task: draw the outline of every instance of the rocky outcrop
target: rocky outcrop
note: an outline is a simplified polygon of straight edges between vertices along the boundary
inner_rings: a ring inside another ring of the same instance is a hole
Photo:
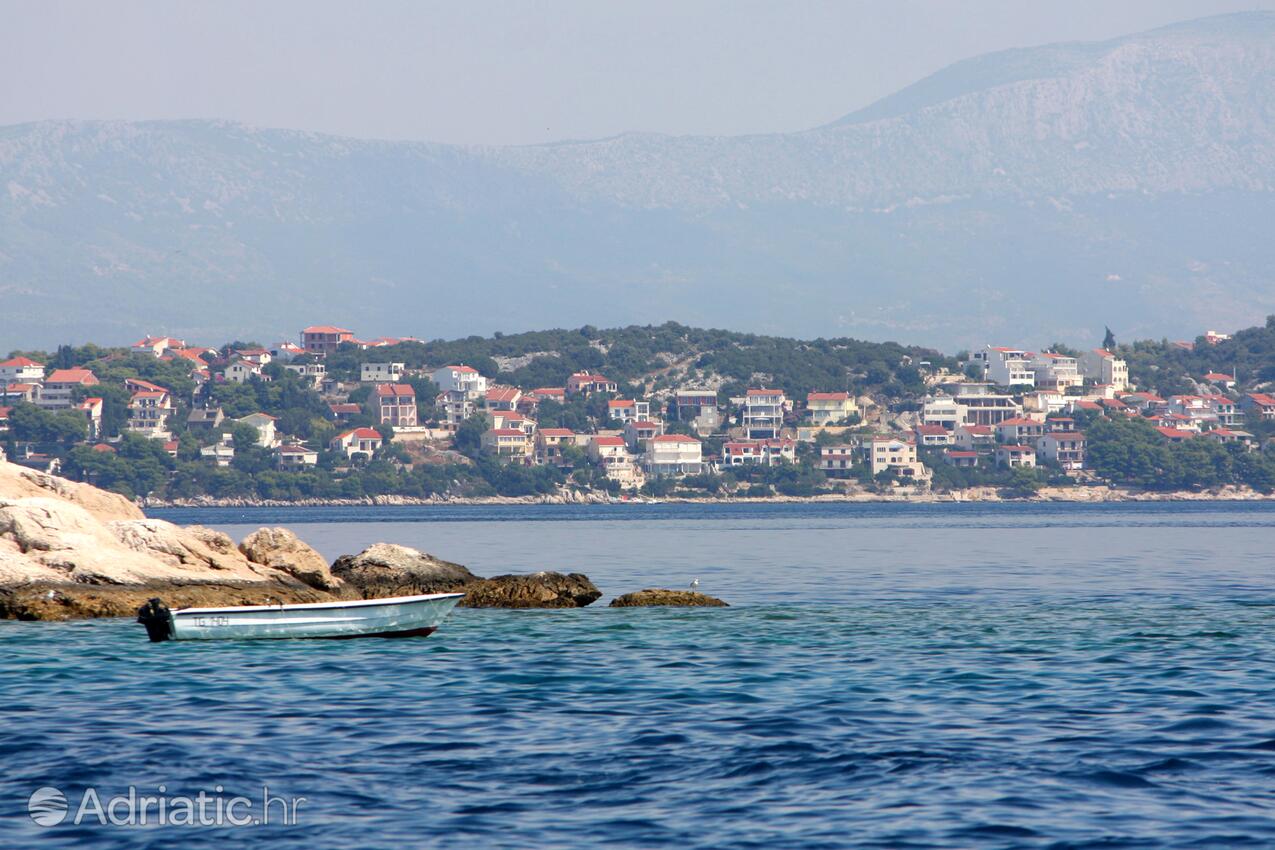
[[[151,596],[163,596],[171,606],[257,604],[269,601],[320,601],[333,598],[331,594],[301,582],[288,571],[248,558],[226,534],[198,526],[184,528],[162,520],[148,519],[131,503],[117,495],[0,461],[0,618],[45,619],[128,615]]]
[[[332,601],[332,595],[294,581],[287,584],[267,581],[214,583],[149,582],[125,585],[104,585],[38,582],[0,588],[0,619],[37,620],[64,620],[103,617],[133,617],[141,605],[151,598],[159,597],[171,608],[275,604]]]
[[[308,602],[440,592],[466,592],[466,607],[533,608],[583,607],[597,600],[602,594],[585,575],[548,572],[483,579],[461,566],[397,544],[377,544],[356,555],[340,557],[331,569],[317,552],[283,528],[262,528],[237,545],[224,533],[198,526],[184,527],[147,517],[122,497],[0,461],[0,619],[63,619],[106,616],[131,616],[148,598],[161,597],[170,608]]]
[[[52,498],[58,501],[72,503],[84,509],[101,521],[144,519],[143,511],[123,496],[105,491],[87,484],[73,482],[66,479],[0,461],[0,501],[13,501],[31,498]]]
[[[355,555],[340,556],[330,569],[333,576],[348,583],[364,598],[376,598],[388,596],[464,591],[481,579],[463,566],[435,558],[412,548],[395,544],[378,543]]]
[[[357,555],[339,557],[332,567],[332,573],[365,598],[425,593],[465,592],[459,607],[484,608],[562,608],[583,607],[597,600],[602,594],[586,576],[576,573],[541,572],[524,575],[505,575],[484,579],[460,565],[445,561],[406,546],[382,543],[372,546]]]
[[[662,606],[693,607],[728,607],[727,603],[717,598],[698,592],[657,588],[650,588],[622,595],[612,600],[609,607],[639,607]]]
[[[459,603],[460,607],[479,608],[568,608],[585,607],[600,598],[602,594],[588,577],[579,573],[563,574],[552,570],[523,575],[504,575],[482,580],[466,588],[466,597]]]
[[[327,562],[322,556],[288,529],[275,527],[260,529],[247,537],[238,545],[238,551],[251,562],[268,566],[291,575],[308,586],[321,590],[334,591],[344,586],[344,582],[333,575]]]

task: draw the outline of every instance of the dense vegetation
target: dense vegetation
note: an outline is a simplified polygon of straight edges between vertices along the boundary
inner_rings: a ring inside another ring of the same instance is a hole
[[[327,402],[309,383],[276,363],[266,366],[267,382],[196,384],[189,359],[164,360],[91,345],[23,353],[56,368],[87,367],[103,382],[78,394],[104,398],[103,434],[116,451],[102,451],[85,444],[85,420],[77,411],[52,413],[27,404],[15,404],[5,439],[10,453],[18,441],[62,459],[65,473],[132,496],[315,499],[395,495],[419,497],[547,494],[567,484],[615,493],[619,487],[588,462],[582,449],[568,449],[564,468],[504,466],[481,453],[478,440],[489,422],[480,416],[460,427],[454,451],[412,452],[381,426],[386,445],[373,460],[351,462],[326,447],[339,428],[374,425],[370,386],[362,384],[348,394],[361,411],[342,423],[333,422]],[[925,391],[924,368],[958,370],[962,361],[922,348],[845,339],[805,341],[665,324],[658,326],[548,331],[402,344],[367,350],[345,345],[324,361],[330,378],[357,382],[362,362],[402,362],[415,369],[465,362],[499,383],[524,387],[563,386],[571,372],[598,371],[619,382],[621,395],[649,396],[650,391],[710,381],[723,401],[750,386],[773,385],[799,400],[809,391],[848,390],[872,395],[894,412],[914,410]],[[1275,487],[1275,464],[1268,455],[1204,439],[1169,444],[1144,421],[1098,418],[1085,424],[1092,472],[1109,482],[1156,489],[1189,489],[1239,483],[1265,491]],[[1134,382],[1165,396],[1202,390],[1201,377],[1208,372],[1237,373],[1241,392],[1275,380],[1275,319],[1244,331],[1214,346],[1199,338],[1192,349],[1166,341],[1113,345],[1129,363]],[[657,497],[676,493],[808,496],[840,488],[816,468],[817,446],[802,445],[795,465],[748,467],[684,478],[650,480],[644,492]],[[945,465],[937,451],[921,451],[937,490],[991,485],[1011,494],[1027,495],[1042,486],[1070,481],[1055,470],[958,469]],[[170,423],[179,447],[172,458],[158,442],[123,432],[128,416],[127,378],[140,378],[170,389],[177,406]],[[307,471],[279,472],[270,453],[256,445],[256,430],[234,420],[261,411],[277,417],[277,429],[319,450],[318,467]],[[566,427],[583,433],[606,423],[606,396],[542,402],[537,418],[542,427]],[[228,420],[217,430],[188,430],[185,420],[193,406],[222,407]],[[416,388],[421,422],[436,421],[433,399],[439,389],[425,376],[404,379]],[[225,434],[231,438],[236,454],[230,467],[218,468],[199,453]],[[889,474],[874,479],[863,466],[850,473],[863,486],[884,489],[891,484]],[[1244,426],[1261,440],[1275,435],[1272,425],[1251,420]],[[705,454],[720,455],[722,438],[713,436],[704,442]],[[223,356],[257,343],[233,342],[220,349]],[[685,425],[669,421],[668,430],[685,432]]]

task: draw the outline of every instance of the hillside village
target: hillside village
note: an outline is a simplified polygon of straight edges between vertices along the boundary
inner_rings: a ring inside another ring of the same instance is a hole
[[[1193,342],[1148,344],[1074,351],[1059,345],[1039,351],[995,345],[950,357],[922,349],[848,341],[802,343],[665,326],[616,332],[564,331],[448,342],[382,337],[365,341],[341,326],[307,326],[294,341],[202,347],[169,337],[145,337],[126,349],[64,347],[54,354],[15,352],[0,364],[0,449],[9,461],[86,480],[140,498],[308,498],[542,496],[568,497],[799,496],[862,491],[909,494],[991,485],[1024,496],[1045,485],[1104,482],[1143,486],[1275,485],[1270,451],[1275,401],[1259,374],[1242,382],[1236,369],[1170,376],[1168,351],[1208,361],[1204,349],[1228,350],[1232,337],[1210,331]],[[1185,382],[1179,392],[1164,395],[1135,383],[1127,356],[1162,385]]]

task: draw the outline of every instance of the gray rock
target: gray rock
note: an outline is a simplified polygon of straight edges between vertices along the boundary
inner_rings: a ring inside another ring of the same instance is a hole
[[[344,584],[340,579],[333,576],[326,560],[314,549],[302,541],[288,529],[276,527],[272,528],[261,528],[247,537],[239,544],[238,549],[249,561],[268,566],[291,575],[310,587],[322,590],[335,590]]]
[[[466,588],[466,596],[460,603],[460,607],[521,609],[530,608],[571,608],[587,606],[601,597],[601,593],[588,577],[579,573],[564,574],[550,570],[524,575],[504,575],[486,579]]]
[[[378,543],[355,555],[340,556],[331,568],[332,575],[350,584],[365,598],[461,591],[481,580],[462,565],[441,560],[412,548],[394,544]]]
[[[612,600],[609,607],[639,607],[662,606],[691,607],[729,607],[724,601],[708,595],[692,591],[649,588],[643,590],[622,595]]]

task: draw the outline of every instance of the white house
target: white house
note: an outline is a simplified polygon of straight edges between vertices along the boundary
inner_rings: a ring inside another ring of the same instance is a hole
[[[130,352],[137,354],[144,354],[159,357],[168,351],[174,349],[186,349],[186,341],[167,337],[154,337],[148,336],[130,346]]]
[[[309,363],[289,363],[283,366],[287,370],[293,372],[316,389],[320,388],[326,376],[326,367],[324,363],[317,362]]]
[[[820,427],[840,423],[858,414],[859,410],[854,398],[849,392],[809,392],[807,396],[806,405],[813,425]]]
[[[676,477],[698,474],[703,470],[702,445],[699,440],[685,435],[671,434],[654,436],[648,441],[644,465],[649,475],[656,476],[672,476]]]
[[[1084,383],[1080,372],[1077,358],[1053,352],[1040,352],[1032,355],[1028,367],[1035,376],[1034,385],[1040,389],[1064,392],[1071,387],[1079,387]]]
[[[624,422],[639,420],[646,421],[650,419],[650,402],[628,399],[608,400],[608,413],[609,419]]]
[[[592,461],[603,468],[608,478],[617,481],[623,486],[638,486],[641,482],[641,477],[626,446],[623,438],[618,436],[593,436],[589,441],[588,454]]]
[[[248,360],[238,360],[226,367],[223,371],[223,377],[227,382],[244,383],[254,378],[260,378],[262,374],[262,365]]]
[[[1111,352],[1101,349],[1093,349],[1082,354],[1079,360],[1080,371],[1084,378],[1100,385],[1109,385],[1116,392],[1121,392],[1129,388],[1127,363],[1122,359],[1117,357]]]
[[[1036,452],[1031,446],[1008,444],[998,446],[996,450],[996,459],[997,465],[1010,468],[1021,467],[1036,467]]]
[[[342,452],[350,459],[360,456],[368,460],[383,446],[383,439],[378,431],[372,428],[360,427],[339,434],[330,441],[329,447],[334,451]]]
[[[1082,433],[1076,432],[1050,431],[1037,438],[1036,445],[1037,455],[1068,470],[1078,470],[1084,468],[1085,448],[1085,437]]]
[[[10,383],[37,383],[42,381],[44,376],[44,368],[42,364],[24,356],[18,356],[0,362],[0,388]]]
[[[1033,386],[1035,382],[1035,374],[1030,367],[1030,353],[1020,349],[992,346],[988,345],[984,349],[973,354],[973,359],[983,364],[985,379],[999,386],[1013,386],[1020,385]]]
[[[393,383],[399,381],[405,373],[405,363],[376,363],[366,362],[361,364],[360,375],[360,381],[366,383]]]
[[[463,365],[451,365],[435,370],[430,377],[441,389],[435,404],[444,411],[446,421],[450,426],[455,427],[476,412],[478,402],[484,399],[488,389],[487,378],[478,373],[476,369]]]
[[[282,445],[275,449],[277,466],[281,470],[293,470],[316,466],[318,461],[318,452],[300,445]]]
[[[927,479],[930,471],[918,461],[916,444],[908,441],[888,436],[879,436],[866,439],[862,445],[862,451],[872,473],[876,475],[888,469],[894,469],[901,477],[915,479]]]
[[[742,401],[742,423],[747,439],[772,439],[777,437],[782,427],[787,400],[783,390],[767,389],[748,389]]]
[[[277,418],[263,412],[257,412],[236,420],[237,422],[253,426],[257,430],[258,436],[257,444],[263,448],[272,448],[278,445],[280,441],[276,431],[276,424]]]
[[[75,389],[95,386],[100,383],[91,370],[80,368],[55,370],[47,377],[35,396],[35,403],[42,408],[53,410],[64,410],[72,407],[72,397]]]
[[[129,403],[129,418],[127,426],[129,431],[149,437],[168,440],[170,436],[167,428],[168,420],[174,410],[174,405],[170,395],[165,389],[144,390],[133,393]]]

